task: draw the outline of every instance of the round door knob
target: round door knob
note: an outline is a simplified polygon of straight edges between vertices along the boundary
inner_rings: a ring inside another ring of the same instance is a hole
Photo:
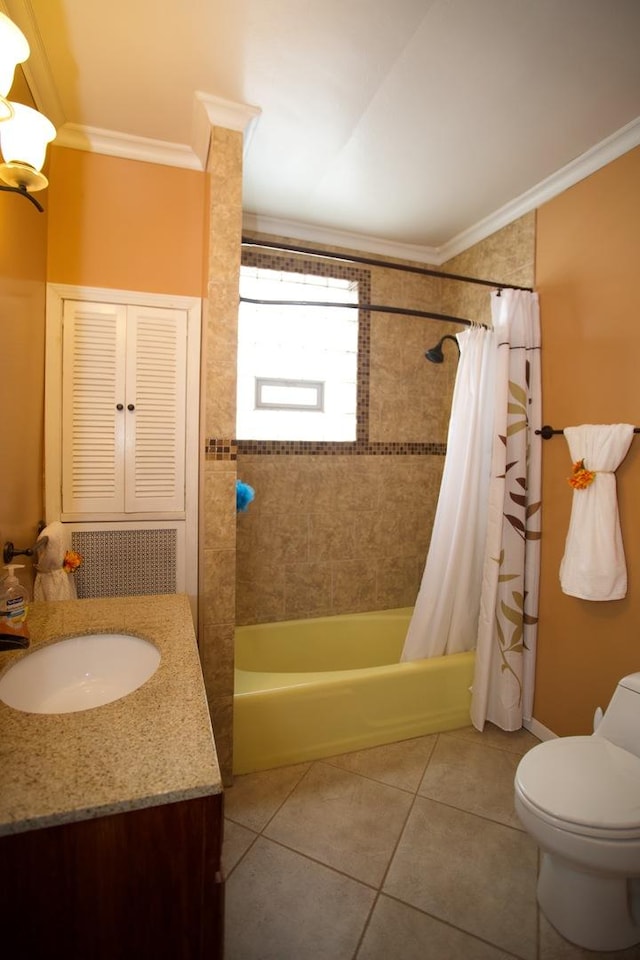
[[[133,411],[135,408],[134,404],[129,404],[128,403],[127,408],[129,411]]]
[[[124,409],[124,405],[122,403],[118,403],[116,406],[116,408],[118,411],[122,411]]]

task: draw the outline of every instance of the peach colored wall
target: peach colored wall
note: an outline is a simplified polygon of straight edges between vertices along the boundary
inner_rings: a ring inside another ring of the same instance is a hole
[[[10,410],[20,435],[15,455],[6,452],[0,477],[0,543],[9,538],[19,547],[32,542],[43,511],[43,466],[45,295],[46,282],[72,283],[201,297],[205,236],[205,173],[107,157],[51,146],[46,171],[51,185],[39,197],[46,211],[42,215],[26,201],[6,193],[0,194],[0,317],[3,346],[3,371],[0,396],[3,412]],[[19,70],[12,97],[29,103],[28,89]]]
[[[205,205],[205,176],[203,172],[107,156],[54,146],[50,149],[49,232],[47,278],[49,282],[86,285],[188,296],[201,296]]]
[[[640,289],[637,278],[640,255],[640,151],[638,147],[539,208],[537,220],[536,285],[540,295],[542,335],[543,419],[557,428],[584,423],[630,422],[640,426],[640,384],[638,366],[640,351]],[[557,578],[568,526],[572,492],[564,480],[572,469],[567,443],[557,436],[543,445],[543,523],[539,639],[534,717],[559,735],[590,733],[595,707],[607,703],[620,676],[640,669],[640,442],[638,435],[617,474],[618,496],[629,583],[625,600],[595,603],[563,595]]]
[[[12,540],[18,549],[34,543],[38,523],[43,513],[44,308],[45,298],[47,223],[47,192],[39,194],[46,213],[39,213],[32,204],[20,197],[2,191],[0,195],[0,335],[2,339],[2,373],[0,377],[0,402],[4,420],[0,478],[0,545],[6,540]],[[11,99],[34,105],[19,69],[11,93]],[[29,565],[30,561],[20,557],[19,561]],[[23,579],[28,582],[28,571]]]

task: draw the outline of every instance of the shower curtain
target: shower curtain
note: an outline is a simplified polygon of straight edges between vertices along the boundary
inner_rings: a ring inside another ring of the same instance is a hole
[[[534,432],[540,424],[540,330],[537,294],[510,289],[491,295],[493,329],[472,328],[457,336],[461,352],[453,399],[443,476],[426,566],[402,655],[404,661],[477,649],[471,708],[471,721],[481,731],[487,719],[506,730],[518,729],[531,715],[533,699],[539,572],[541,460],[540,439]]]
[[[540,425],[541,397],[540,374],[540,326],[537,294],[506,289],[501,296],[492,293],[492,313],[497,342],[493,444],[487,527],[471,710],[472,723],[481,731],[487,719],[505,730],[520,729],[523,721],[531,719],[533,701],[538,603],[541,477],[541,438],[534,433]]]
[[[428,555],[421,585],[402,654],[403,661],[432,657],[472,649],[476,642],[482,575],[491,456],[496,348],[495,333],[477,325],[457,335],[460,352],[447,441],[447,451]]]

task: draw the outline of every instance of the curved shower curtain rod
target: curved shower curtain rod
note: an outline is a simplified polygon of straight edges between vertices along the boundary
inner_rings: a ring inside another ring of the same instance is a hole
[[[344,303],[313,301],[300,301],[251,298],[240,296],[240,302],[260,305],[281,306],[303,306],[336,307],[374,311],[432,319],[487,329],[485,324],[453,316],[433,312],[379,305],[352,303]],[[454,340],[460,352],[456,337],[446,333],[435,346],[425,352],[425,357],[432,362],[443,363],[442,343],[447,339]]]
[[[486,286],[497,290],[499,296],[502,289],[510,289],[532,292],[532,288],[439,271],[428,268],[379,260],[351,254],[334,253],[313,248],[265,240],[259,240],[242,236],[242,246],[258,247],[320,257],[407,272],[444,279]],[[315,306],[357,309],[430,319],[459,324],[465,326],[487,326],[468,319],[435,312],[373,304],[254,299],[240,296],[240,302],[264,305],[289,306]],[[443,363],[442,343],[447,339],[453,339],[460,350],[457,341],[452,335],[445,335],[435,346],[425,352],[425,357],[432,362]]]

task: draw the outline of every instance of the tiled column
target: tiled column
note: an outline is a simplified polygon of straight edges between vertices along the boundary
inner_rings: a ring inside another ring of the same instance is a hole
[[[224,783],[231,783],[232,757],[234,633],[235,621],[236,515],[235,502],[236,458],[234,443],[235,425],[238,288],[241,251],[242,210],[241,206],[243,133],[213,126],[208,171],[210,177],[208,278],[203,327],[202,414],[205,449],[201,488],[199,641],[204,677]]]

